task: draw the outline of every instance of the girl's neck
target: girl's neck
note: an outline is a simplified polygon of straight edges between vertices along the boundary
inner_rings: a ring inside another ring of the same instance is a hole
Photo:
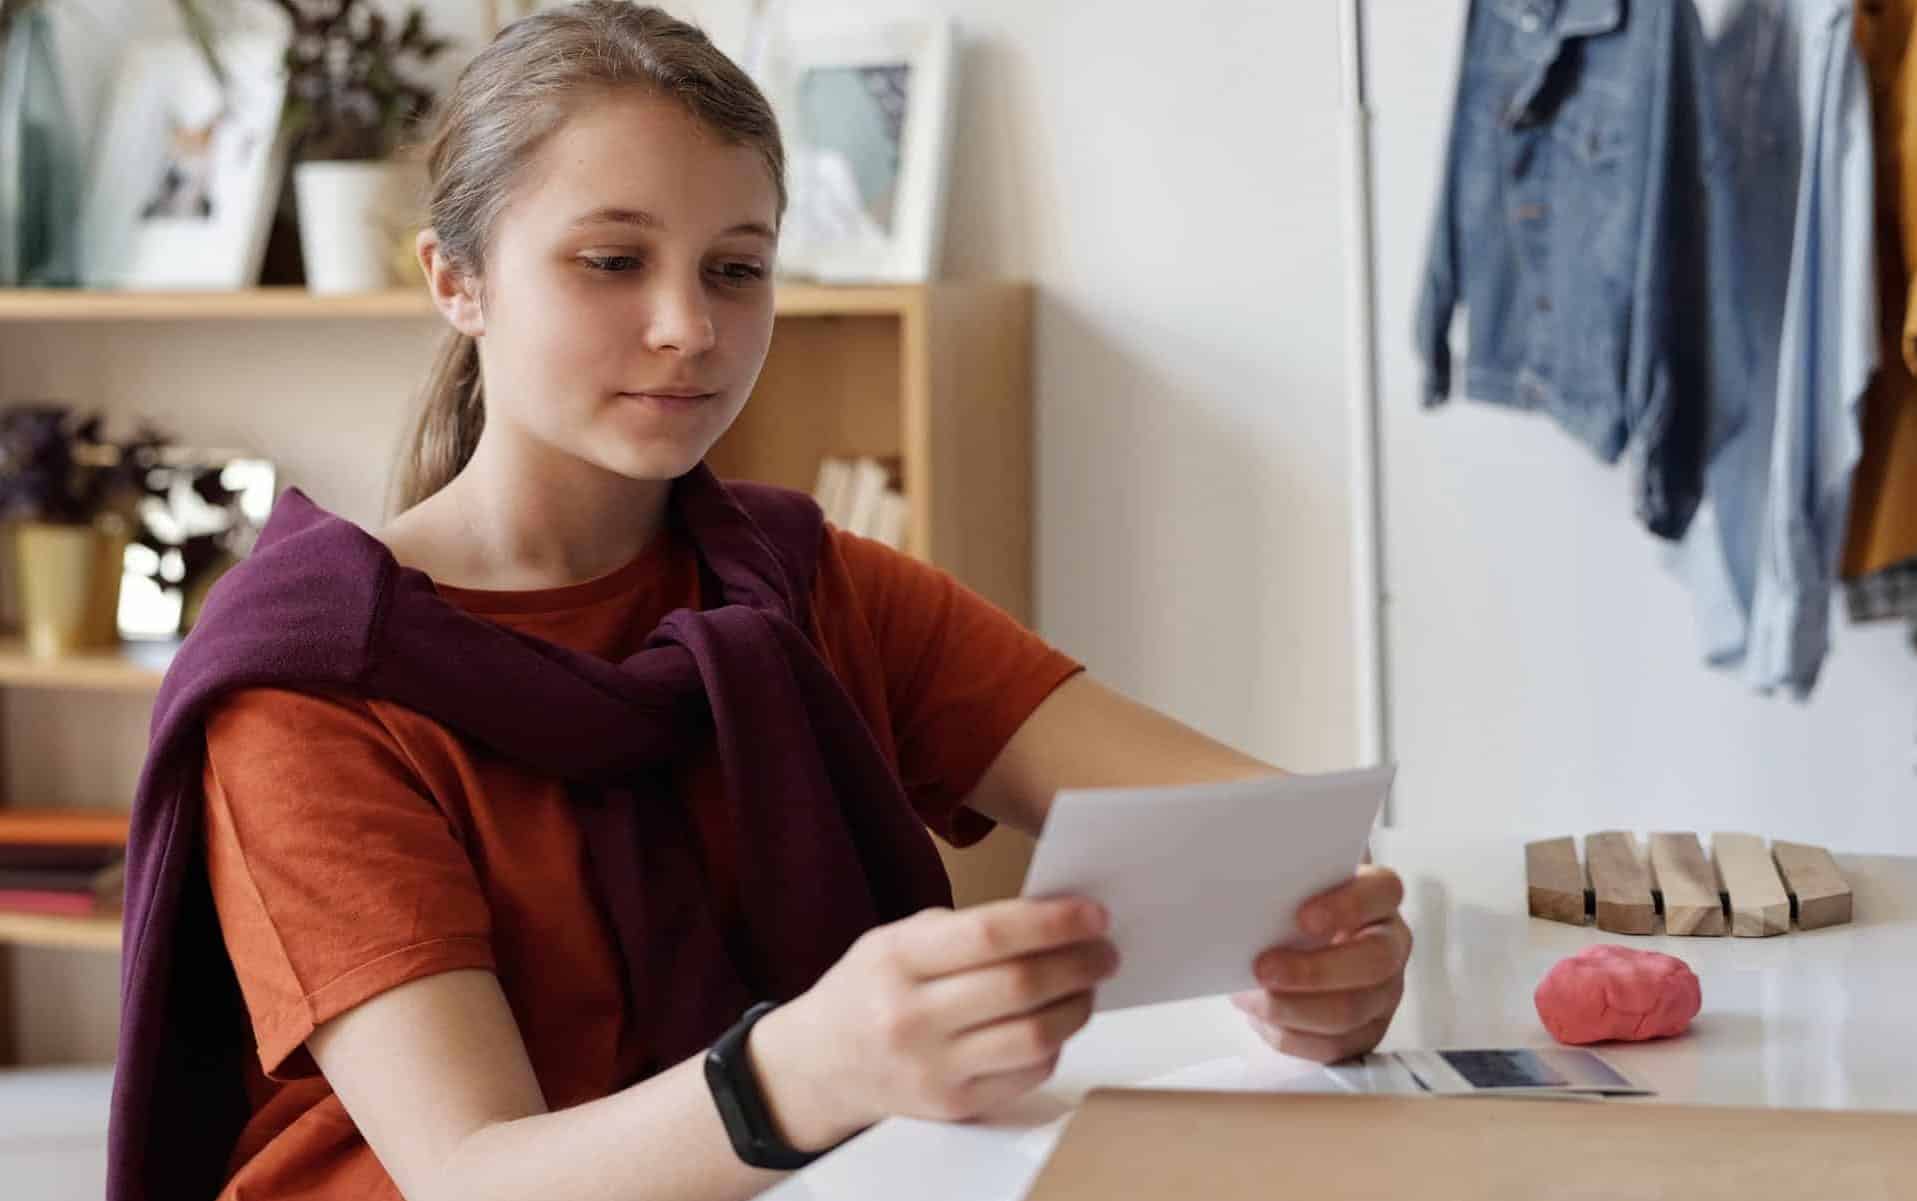
[[[466,468],[440,492],[394,521],[385,539],[401,562],[420,569],[443,584],[474,589],[522,591],[559,587],[607,575],[635,559],[662,529],[672,481],[628,479],[528,438],[504,436],[489,427]]]

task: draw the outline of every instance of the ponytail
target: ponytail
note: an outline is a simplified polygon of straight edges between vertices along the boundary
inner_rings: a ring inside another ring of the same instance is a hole
[[[476,341],[457,331],[447,331],[423,392],[420,413],[396,478],[395,513],[408,510],[444,488],[466,466],[475,451],[485,421],[483,392]]]

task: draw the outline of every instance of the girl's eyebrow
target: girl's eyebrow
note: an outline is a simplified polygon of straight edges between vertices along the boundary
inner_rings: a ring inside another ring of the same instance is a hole
[[[627,224],[650,230],[663,230],[666,224],[655,215],[643,210],[607,206],[592,210],[574,220],[569,227],[576,228],[600,224]],[[741,235],[754,235],[776,241],[776,233],[764,222],[750,221],[735,225],[724,231],[724,236]]]

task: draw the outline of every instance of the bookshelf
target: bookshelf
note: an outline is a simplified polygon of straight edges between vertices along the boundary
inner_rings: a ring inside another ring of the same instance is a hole
[[[55,661],[32,658],[17,639],[0,639],[0,718],[16,693],[34,694],[42,705],[51,693],[77,697],[131,697],[144,711],[144,701],[157,691],[174,647],[166,644],[128,644],[116,649],[71,655]],[[117,953],[121,944],[121,916],[117,911],[82,917],[0,911],[0,1067],[19,1061],[21,1051],[12,1011],[12,990],[29,985],[25,973],[16,973],[13,947],[58,952]],[[32,749],[0,725],[0,805],[6,805],[12,789],[7,754]]]
[[[750,405],[710,457],[718,474],[811,490],[821,457],[897,460],[908,508],[906,551],[944,568],[1021,620],[1032,620],[1032,289],[1016,282],[980,281],[904,286],[838,287],[780,284],[774,342]],[[152,417],[186,444],[244,446],[282,465],[283,480],[359,521],[379,508],[388,467],[441,325],[423,291],[403,290],[324,298],[293,287],[229,292],[162,293],[0,289],[0,403],[53,399],[104,410],[111,419]],[[111,789],[129,792],[147,732],[143,718],[173,648],[143,644],[44,664],[0,638],[0,767],[0,805],[8,780],[57,757],[116,765]],[[53,955],[89,953],[58,971],[84,974],[119,946],[118,918],[79,919],[0,914],[0,1064],[42,1061],[40,1031],[11,1012],[9,996],[30,989]],[[941,845],[961,905],[1015,894],[1029,858],[1030,840],[1003,829],[964,853]],[[111,974],[102,968],[93,987],[66,986],[87,1005],[114,1005]],[[50,749],[12,731],[53,727],[85,732]],[[25,707],[45,710],[24,727]],[[115,795],[75,786],[77,796]],[[6,704],[31,690],[31,702]]]

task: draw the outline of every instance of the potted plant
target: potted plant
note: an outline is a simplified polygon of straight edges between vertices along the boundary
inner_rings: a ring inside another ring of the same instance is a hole
[[[292,35],[287,54],[288,94],[286,121],[302,252],[309,290],[328,293],[373,290],[391,285],[395,246],[422,223],[425,181],[423,164],[399,153],[434,101],[431,92],[406,73],[430,63],[452,43],[428,34],[422,9],[412,6],[397,27],[366,0],[274,0],[292,18]]]
[[[110,645],[117,640],[117,613],[125,550],[133,535],[147,476],[166,440],[147,428],[125,443],[104,440],[99,416],[80,417],[61,405],[33,405],[0,411],[0,516],[14,523],[15,575],[28,648],[36,657],[54,657],[84,648]]]

